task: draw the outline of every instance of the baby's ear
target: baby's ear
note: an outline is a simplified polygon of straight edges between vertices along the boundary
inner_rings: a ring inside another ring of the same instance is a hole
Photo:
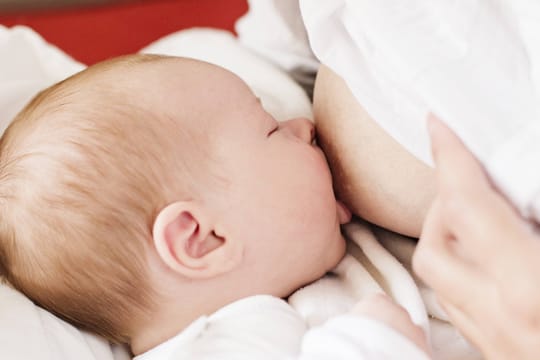
[[[153,228],[153,239],[155,248],[161,260],[172,270],[186,277],[200,279],[213,277],[230,271],[241,263],[243,252],[243,246],[240,242],[227,238],[226,234],[216,234],[214,227],[202,208],[192,201],[179,201],[170,204],[158,213]]]

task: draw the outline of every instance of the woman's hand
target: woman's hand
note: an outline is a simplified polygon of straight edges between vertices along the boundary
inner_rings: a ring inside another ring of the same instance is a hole
[[[425,220],[421,237],[413,261],[415,272],[430,286],[435,290],[441,303],[457,328],[490,359],[538,359],[540,351],[540,237],[529,223],[523,220],[490,183],[481,166],[455,135],[446,126],[436,119],[429,119],[433,154],[437,169],[438,194]]]

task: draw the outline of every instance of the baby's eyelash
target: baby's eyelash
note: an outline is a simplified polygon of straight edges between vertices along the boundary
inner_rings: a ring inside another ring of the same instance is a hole
[[[271,130],[268,134],[267,136],[269,137],[270,136],[279,129],[279,126],[277,126]]]

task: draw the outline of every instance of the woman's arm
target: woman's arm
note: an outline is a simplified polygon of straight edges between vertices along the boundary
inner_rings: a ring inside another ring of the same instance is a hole
[[[332,170],[337,196],[348,205],[354,213],[369,221],[393,231],[406,235],[416,237],[420,235],[422,224],[435,192],[433,169],[416,158],[408,152],[373,121],[363,108],[359,105],[342,79],[325,66],[321,66],[317,78],[314,97],[314,110],[315,120],[318,131],[318,140],[325,152]]]

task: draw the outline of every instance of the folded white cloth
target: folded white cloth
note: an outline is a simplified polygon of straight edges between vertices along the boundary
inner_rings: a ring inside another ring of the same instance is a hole
[[[443,360],[472,360],[481,359],[481,355],[467,343],[461,335],[446,321],[447,317],[438,305],[432,291],[412,276],[411,259],[415,244],[412,239],[382,229],[357,220],[344,227],[344,232],[349,241],[348,254],[330,275],[294,293],[289,299],[290,304],[298,311],[310,326],[320,325],[333,317],[346,313],[358,302],[368,295],[376,293],[386,293],[407,310],[413,322],[423,329],[431,343],[434,359]],[[388,347],[394,344],[389,341]],[[409,358],[405,355],[401,358]]]
[[[401,263],[380,244],[367,223],[356,221],[344,227],[345,235],[349,240],[348,253],[332,273],[332,274],[298,291],[290,297],[289,301],[307,320],[310,325],[321,324],[330,317],[349,310],[356,303],[369,295],[377,293],[385,293],[389,295],[398,303],[408,310],[413,322],[422,327],[428,337],[430,334],[427,313],[419,291],[413,279]]]

